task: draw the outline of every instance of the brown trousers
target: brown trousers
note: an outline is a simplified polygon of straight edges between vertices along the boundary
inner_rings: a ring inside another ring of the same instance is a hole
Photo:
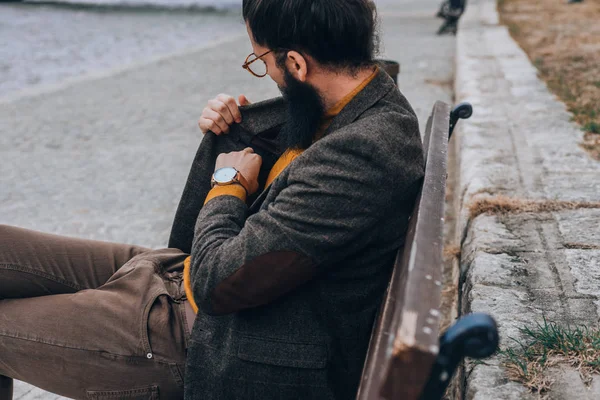
[[[12,379],[18,379],[59,395],[77,399],[183,399],[183,377],[189,331],[183,304],[185,299],[182,277],[183,262],[187,255],[176,249],[152,250],[135,246],[70,238],[0,225],[0,399],[10,399],[12,395]]]

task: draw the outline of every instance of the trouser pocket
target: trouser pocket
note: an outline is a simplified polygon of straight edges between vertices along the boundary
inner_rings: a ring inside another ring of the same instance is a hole
[[[183,258],[180,251],[175,252],[170,249],[162,251],[154,251],[147,254],[145,259],[141,263],[151,275],[147,281],[147,285],[140,290],[143,294],[143,288],[153,288],[144,297],[141,309],[142,313],[140,322],[141,340],[145,358],[169,364],[185,365],[185,357],[187,332],[184,321],[183,308],[180,303],[183,291],[181,272],[175,268]]]
[[[164,344],[170,339],[164,335],[169,335],[173,329],[171,325],[174,320],[171,315],[176,311],[172,308],[173,298],[166,292],[160,293],[152,297],[144,307],[141,323],[141,334],[143,349],[147,359],[154,359],[157,355],[161,360],[169,359],[172,354],[164,348]]]
[[[188,334],[185,326],[183,312],[183,307],[173,299],[172,295],[165,293],[161,293],[152,297],[150,301],[146,304],[142,318],[142,341],[145,357],[149,360],[170,364],[185,365],[186,343],[186,335]]]

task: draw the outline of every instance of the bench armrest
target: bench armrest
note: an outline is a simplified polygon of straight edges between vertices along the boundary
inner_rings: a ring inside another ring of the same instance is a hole
[[[478,359],[486,358],[498,351],[499,337],[496,323],[491,316],[481,313],[473,313],[461,318],[440,337],[440,350],[430,374],[429,380],[421,396],[422,400],[441,399],[459,364],[466,357]]]

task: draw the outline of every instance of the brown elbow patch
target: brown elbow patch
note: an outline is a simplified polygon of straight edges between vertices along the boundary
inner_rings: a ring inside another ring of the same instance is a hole
[[[317,274],[316,264],[309,256],[293,251],[280,251],[263,254],[246,263],[233,274],[221,282],[214,290],[211,297],[211,310],[213,314],[226,314],[268,303],[312,279]]]

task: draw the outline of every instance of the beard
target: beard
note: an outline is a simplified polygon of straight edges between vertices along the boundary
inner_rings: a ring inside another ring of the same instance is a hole
[[[313,143],[313,139],[321,123],[325,110],[322,98],[315,87],[307,83],[296,80],[286,68],[284,68],[284,77],[285,87],[278,87],[287,103],[287,116],[285,124],[282,127],[278,136],[278,143],[280,150],[284,151],[288,149],[306,149]]]

